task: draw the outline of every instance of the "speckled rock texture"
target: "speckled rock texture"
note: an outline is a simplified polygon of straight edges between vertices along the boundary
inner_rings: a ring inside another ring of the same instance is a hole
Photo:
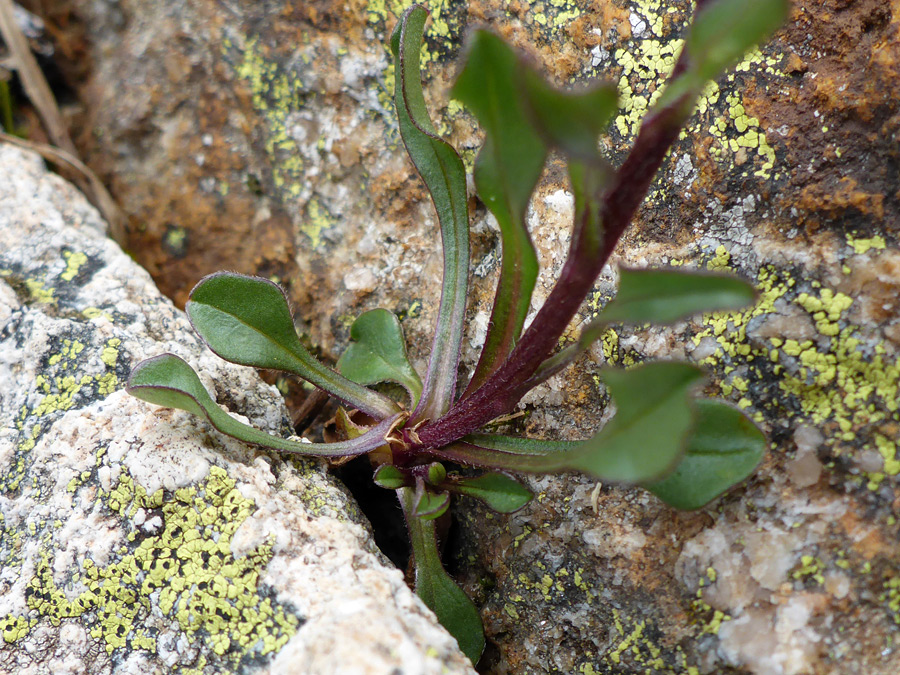
[[[613,328],[581,362],[532,393],[509,428],[537,437],[580,438],[598,429],[606,398],[595,374],[606,363],[625,365],[652,358],[686,358],[710,369],[708,392],[745,408],[770,435],[771,451],[752,480],[698,513],[678,514],[644,493],[569,476],[531,479],[539,498],[513,518],[491,516],[470,502],[458,505],[454,568],[482,608],[490,644],[481,669],[494,673],[751,673],[763,675],[900,672],[900,460],[897,456],[900,354],[900,153],[900,8],[895,0],[796,0],[787,26],[708,90],[620,250],[618,262],[735,271],[759,285],[759,302],[745,312],[703,317],[663,330]],[[401,315],[415,363],[424,365],[438,297],[440,260],[433,212],[399,141],[391,110],[393,73],[384,44],[403,3],[390,0],[244,3],[68,0],[50,4],[80,55],[78,88],[85,106],[82,148],[130,213],[133,251],[178,303],[201,274],[223,267],[279,275],[288,285],[310,339],[327,358],[339,355],[354,316],[379,305]],[[472,0],[461,2],[434,1],[425,51],[426,95],[437,124],[471,164],[480,136],[469,115],[447,97],[466,27],[486,22],[529,53],[560,84],[608,76],[618,82],[622,107],[605,144],[620,159],[676,53],[690,8],[684,0]],[[552,161],[535,198],[530,223],[543,268],[533,307],[545,298],[567,248],[572,207],[561,164]],[[471,368],[486,326],[499,255],[497,235],[482,205],[472,199],[473,290],[463,368]],[[585,320],[614,292],[615,269],[609,269],[582,313]]]
[[[159,293],[149,276],[107,238],[97,213],[73,187],[46,171],[39,157],[0,143],[0,372],[0,672],[13,674],[112,673],[465,673],[472,669],[451,638],[373,545],[367,524],[353,502],[317,463],[286,461],[220,435],[190,415],[145,404],[122,391],[125,378],[136,360],[170,350],[192,363],[218,400],[266,430],[279,433],[287,424],[281,397],[250,369],[229,365],[200,346],[183,314]]]

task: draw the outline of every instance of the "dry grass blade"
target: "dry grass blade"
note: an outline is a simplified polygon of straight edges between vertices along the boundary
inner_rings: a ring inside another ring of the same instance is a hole
[[[0,32],[10,51],[23,88],[37,110],[53,144],[71,154],[76,154],[76,150],[69,136],[53,94],[29,47],[26,39],[14,18],[12,0],[0,0]]]
[[[0,33],[10,52],[10,60],[18,73],[20,81],[28,97],[37,110],[48,135],[54,146],[22,140],[4,133],[0,138],[8,142],[34,150],[47,159],[74,172],[73,179],[109,223],[109,234],[121,247],[125,245],[124,219],[121,211],[98,177],[77,158],[77,150],[72,142],[54,96],[28,45],[27,41],[14,18],[12,0],[0,0]]]
[[[124,218],[121,211],[103,184],[93,171],[72,154],[53,146],[23,139],[0,131],[0,140],[38,153],[46,160],[67,168],[83,178],[89,187],[95,205],[109,224],[109,235],[120,245],[125,241],[125,234],[123,226]]]

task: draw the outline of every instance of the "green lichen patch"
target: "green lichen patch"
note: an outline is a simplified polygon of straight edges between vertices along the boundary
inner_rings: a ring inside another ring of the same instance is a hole
[[[77,321],[102,315],[106,316],[112,320],[113,312],[94,308],[84,308],[79,297],[81,289],[105,263],[101,257],[68,247],[63,247],[58,256],[26,270],[20,263],[7,261],[0,254],[0,276],[14,291],[20,303],[27,307],[34,306],[39,307],[41,311],[55,318],[67,318]]]
[[[28,273],[14,267],[0,270],[0,274],[14,289],[22,302],[26,304],[57,305],[61,297],[68,298],[96,272],[103,264],[98,258],[90,256],[84,252],[67,247],[62,247],[59,259],[51,261],[39,268]]]
[[[83,266],[88,262],[88,257],[82,252],[63,249],[62,254],[66,262],[66,268],[60,275],[60,279],[67,282],[71,282],[75,280]]]
[[[306,178],[300,145],[291,132],[291,116],[303,108],[305,89],[298,73],[271,56],[258,37],[248,37],[241,46],[228,38],[222,43],[223,55],[249,90],[254,110],[266,124],[264,136],[264,149],[271,166],[271,180],[280,194],[296,198],[303,194]]]
[[[671,648],[664,650],[662,646],[664,635],[646,618],[636,619],[615,608],[612,611],[612,646],[603,656],[599,669],[592,672],[616,673],[625,671],[630,672],[655,673],[670,675],[697,675],[699,669],[689,664],[686,656],[680,647]],[[581,672],[588,672],[586,665],[581,667]]]
[[[161,240],[162,248],[171,256],[177,259],[183,258],[189,253],[190,233],[186,228],[172,224],[168,224]]]
[[[271,545],[264,543],[238,559],[230,551],[233,534],[255,509],[255,504],[242,496],[225,470],[214,466],[203,483],[167,494],[162,489],[150,495],[125,472],[114,488],[99,497],[104,505],[126,523],[128,542],[115,562],[101,566],[88,557],[79,561],[68,582],[60,586],[52,576],[52,552],[43,551],[34,577],[27,583],[26,596],[28,608],[54,625],[69,619],[78,619],[111,655],[119,649],[157,653],[159,633],[176,625],[190,645],[200,646],[203,661],[229,671],[277,652],[296,631],[302,621],[291,609],[277,603],[260,582],[260,573],[272,557]],[[28,617],[11,616],[3,618],[4,638],[13,643],[25,636],[34,623]]]
[[[121,341],[118,337],[106,339],[100,356],[103,366],[102,370],[88,363],[94,358],[93,350],[86,347],[97,339],[90,324],[73,327],[68,336],[58,335],[50,339],[50,348],[42,360],[42,367],[34,382],[33,388],[26,395],[15,422],[16,433],[14,456],[0,478],[0,493],[16,491],[28,474],[29,454],[43,433],[65,412],[111,394],[120,387],[127,373],[128,365],[120,353]]]
[[[323,242],[322,236],[325,231],[333,228],[335,224],[335,220],[328,211],[326,207],[317,199],[312,199],[307,204],[307,217],[300,230],[308,237],[313,248],[316,249],[320,247]]]
[[[747,113],[743,90],[745,83],[752,77],[757,85],[782,76],[777,66],[784,60],[781,54],[766,54],[754,49],[720,82],[710,82],[698,102],[696,114],[681,134],[680,147],[708,136],[713,140],[707,152],[715,162],[745,178],[751,176],[765,180],[780,177],[776,169],[777,158],[759,119]],[[630,41],[615,49],[605,65],[618,69],[617,80],[620,98],[620,112],[613,123],[613,138],[619,144],[625,144],[636,135],[643,117],[661,94],[661,87],[673,68],[683,44],[682,36],[690,20],[690,3],[672,3],[659,0],[635,0],[630,3],[632,34]],[[658,182],[648,196],[649,204],[659,204],[676,194],[673,186]]]
[[[4,642],[9,643],[13,643],[26,636],[31,629],[37,624],[38,618],[29,618],[17,616],[8,616],[0,620],[0,629]]]
[[[356,501],[345,492],[334,489],[334,485],[323,471],[322,464],[315,458],[298,456],[289,459],[290,463],[304,476],[304,480],[286,485],[279,485],[279,489],[296,496],[310,515],[314,517],[329,517],[343,523],[356,523],[365,522],[365,518]]]
[[[0,569],[9,568],[19,568],[22,564],[23,533],[17,529],[7,526],[6,520],[2,513],[0,513]]]
[[[681,648],[666,639],[665,632],[656,622],[656,617],[645,612],[647,599],[643,592],[632,587],[632,578],[624,561],[617,573],[608,568],[619,566],[619,561],[598,566],[597,558],[578,546],[572,546],[551,559],[535,557],[533,552],[554,544],[550,521],[546,525],[547,529],[507,523],[496,533],[498,558],[488,562],[489,567],[502,576],[501,587],[494,587],[487,572],[484,579],[469,585],[469,590],[485,596],[483,613],[487,623],[502,633],[516,626],[532,624],[549,616],[556,618],[543,629],[556,636],[547,640],[592,646],[567,656],[543,656],[563,672],[576,672],[590,674],[631,672],[676,674],[695,673]],[[475,505],[459,512],[458,516],[467,522],[496,518],[485,509]],[[623,594],[620,590],[615,593],[616,603],[608,602],[611,589],[604,586],[607,578],[633,589]],[[526,665],[520,660],[534,658],[533,649],[516,645],[515,669]],[[577,501],[563,498],[558,501],[541,492],[534,500],[539,504],[546,501],[551,510],[560,502],[575,506]],[[469,523],[462,523],[461,531],[467,531]],[[516,554],[526,548],[533,553]],[[543,518],[528,518],[530,524]],[[469,569],[477,562],[470,558]],[[544,517],[556,521],[548,512]],[[607,569],[598,575],[598,567]]]
[[[313,199],[314,183],[310,183],[310,175],[319,172],[311,169],[310,162],[317,165],[318,159],[309,155],[311,146],[314,154],[323,156],[331,152],[331,139],[319,127],[305,111],[316,110],[321,104],[322,93],[304,85],[305,72],[316,71],[308,77],[319,80],[323,71],[331,70],[334,77],[341,77],[342,60],[366,58],[342,48],[332,53],[326,45],[312,38],[299,55],[282,49],[260,34],[252,33],[223,40],[222,51],[224,59],[249,92],[253,111],[263,122],[262,145],[272,173],[261,182],[271,181],[274,191],[289,208],[304,215],[300,219],[300,230],[315,250],[325,245],[321,234],[335,223],[321,199]],[[427,3],[433,14],[423,55],[424,65],[439,59],[447,60],[459,50],[466,6],[434,0]],[[389,146],[396,147],[399,141],[393,114],[393,65],[388,65],[383,73],[367,82],[375,96],[358,99],[360,108],[366,115],[387,120],[386,137]],[[382,47],[388,57],[387,36],[406,5],[391,0],[368,4],[367,23],[385,37]],[[442,134],[449,130],[445,122],[438,125]]]
[[[43,279],[35,277],[22,275],[11,269],[1,269],[0,275],[16,294],[18,300],[25,305],[39,304],[44,305],[57,305],[57,300],[54,288],[48,287]]]
[[[807,582],[806,581],[810,580],[816,584],[820,585],[824,584],[824,562],[819,558],[812,555],[802,555],[799,565],[791,572],[791,577],[795,580]]]
[[[705,590],[717,581],[717,571],[712,567],[708,567],[704,575],[700,577],[695,597],[690,606],[690,614],[694,623],[700,628],[699,637],[706,634],[717,635],[723,622],[732,620],[731,616],[709,605],[704,598]]]
[[[885,477],[900,474],[900,464],[897,460],[896,428],[900,418],[900,362],[893,358],[877,331],[851,324],[847,317],[853,302],[852,297],[814,281],[806,281],[797,272],[766,265],[757,273],[758,303],[743,312],[714,314],[703,318],[705,327],[692,337],[695,346],[708,337],[716,340],[716,348],[700,363],[715,367],[721,377],[720,392],[743,408],[754,408],[757,420],[761,421],[769,415],[789,414],[793,419],[807,421],[824,430],[834,456],[870,449],[877,451],[884,459],[884,471],[869,474],[870,487],[876,487]],[[799,312],[815,329],[815,337],[803,338],[787,335],[762,337],[754,333],[754,328],[782,311]]]
[[[900,625],[900,576],[895,576],[884,583],[881,601],[887,604],[888,609],[891,613],[893,620],[896,624]]]
[[[886,241],[884,237],[880,235],[876,235],[868,238],[859,237],[856,232],[846,233],[846,240],[848,245],[854,250],[856,254],[865,254],[871,250],[880,251],[886,249]]]
[[[627,45],[616,50],[611,62],[622,69],[618,79],[620,101],[620,114],[615,118],[614,126],[622,138],[630,138],[636,135],[642,118],[661,93],[661,86],[673,68],[683,41],[664,33],[661,3],[654,0],[643,0],[637,3],[635,15],[646,28]],[[686,26],[688,17],[684,16],[680,31]]]
[[[465,23],[466,8],[464,3],[454,3],[443,0],[426,0],[420,3],[429,10],[431,21],[425,36],[425,44],[421,58],[423,67],[436,61],[454,58],[459,48]],[[410,3],[399,0],[370,0],[367,5],[367,17],[369,25],[380,32],[387,39],[396,22]],[[557,4],[560,0],[553,0],[553,5]]]

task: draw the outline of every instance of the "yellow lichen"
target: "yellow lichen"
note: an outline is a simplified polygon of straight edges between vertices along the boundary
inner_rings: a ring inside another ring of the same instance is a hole
[[[308,216],[301,227],[301,231],[308,236],[312,247],[317,248],[322,244],[322,233],[333,227],[335,223],[333,219],[326,209],[322,206],[318,200],[313,199],[308,202],[306,211]]]
[[[605,332],[601,338],[601,346],[604,356],[610,363],[614,364],[619,361],[619,335],[611,328]]]
[[[897,444],[885,436],[876,433],[873,438],[877,448],[883,459],[884,464],[883,469],[885,474],[893,476],[900,473],[900,462],[897,458]]]
[[[3,638],[6,643],[13,643],[27,635],[37,622],[37,618],[29,618],[17,616],[8,616],[0,620],[0,628]]]
[[[31,299],[35,302],[43,304],[55,305],[58,302],[54,296],[55,290],[52,288],[47,288],[41,281],[34,279],[26,279],[24,283]]]
[[[643,23],[643,30],[632,38],[627,47],[618,49],[614,52],[613,62],[622,68],[618,83],[620,98],[620,113],[615,121],[615,127],[623,138],[633,137],[637,133],[643,116],[661,94],[661,87],[672,70],[684,40],[672,36],[685,27],[689,17],[685,15],[670,23],[667,31],[664,15],[675,9],[655,0],[637,0],[633,4],[633,17]],[[751,151],[757,155],[755,175],[768,180],[776,162],[775,150],[769,145],[758,119],[747,114],[741,93],[725,91],[725,111],[716,115],[723,93],[717,83],[711,82],[706,86],[697,103],[698,114],[681,134],[682,138],[697,137],[705,130],[717,141],[716,145],[710,149],[713,157],[720,161],[733,161],[735,154]],[[780,57],[766,57],[758,50],[751,50],[731,71],[726,79],[728,85],[736,87],[738,83],[734,74],[764,69],[768,74],[777,74],[774,67],[781,61]],[[655,192],[650,195],[651,201],[660,194]]]
[[[50,554],[43,553],[35,574],[28,582],[28,609],[57,625],[63,618],[81,618],[92,637],[104,643],[107,653],[123,648],[156,652],[156,639],[140,627],[147,618],[157,612],[174,621],[190,642],[201,643],[225,662],[235,665],[247,655],[264,655],[278,650],[296,630],[300,620],[259,593],[259,573],[272,556],[270,544],[260,546],[241,558],[235,558],[230,551],[231,537],[256,506],[241,495],[233,481],[222,468],[213,467],[205,481],[196,487],[184,488],[167,497],[162,490],[150,495],[125,472],[114,489],[101,496],[106,506],[124,520],[131,519],[140,508],[158,511],[161,530],[153,534],[143,533],[139,544],[108,565],[100,566],[87,557],[80,562],[71,583],[62,588],[55,582]],[[9,643],[22,638],[35,623],[18,616],[4,618],[4,637]]]
[[[695,598],[691,604],[691,610],[698,618],[701,628],[699,635],[709,634],[717,635],[723,622],[729,621],[733,618],[724,612],[710,606],[704,599],[704,592],[707,587],[717,582],[717,571],[712,567],[708,567],[704,575],[699,580]]]
[[[96,307],[89,307],[84,309],[81,313],[86,319],[91,320],[99,317],[103,317],[112,323],[113,318],[110,314]]]
[[[675,672],[666,668],[666,664],[662,657],[662,651],[657,644],[644,634],[648,623],[644,620],[634,620],[624,619],[618,609],[613,609],[613,623],[616,632],[620,638],[617,645],[604,655],[607,665],[617,671],[620,669],[624,655],[629,654],[629,660],[643,667],[644,672]]]
[[[861,255],[867,253],[870,249],[882,250],[886,248],[886,242],[883,236],[877,235],[870,238],[857,238],[854,233],[846,233],[846,239],[847,243],[856,253]]]
[[[714,337],[718,343],[716,351],[701,363],[721,367],[725,375],[720,385],[722,394],[729,397],[748,391],[752,381],[762,378],[764,369],[775,377],[777,386],[786,397],[754,404],[779,409],[786,405],[799,407],[800,414],[817,426],[833,425],[835,431],[827,441],[840,454],[840,444],[856,440],[860,431],[865,430],[885,460],[885,471],[868,473],[869,488],[876,489],[885,476],[900,473],[900,466],[896,459],[896,446],[887,433],[875,433],[879,425],[900,421],[900,361],[887,359],[888,350],[877,340],[864,340],[860,328],[849,323],[845,317],[853,305],[851,296],[815,283],[806,290],[799,290],[796,280],[786,273],[764,266],[757,275],[758,301],[754,306],[740,312],[712,314],[703,318],[706,327],[693,337],[694,345],[705,337]],[[750,323],[778,313],[777,305],[787,301],[803,310],[815,326],[818,336],[816,340],[774,336],[763,340],[752,340],[746,330]],[[741,397],[737,405],[747,408],[754,405],[748,397]],[[742,375],[727,375],[739,366],[743,368]]]
[[[624,638],[619,643],[614,650],[608,653],[608,657],[613,663],[618,664],[621,662],[621,654],[632,646],[635,642],[641,638],[646,624],[643,621],[635,623],[631,632],[626,636],[618,616],[618,611],[614,609],[616,620],[615,626],[620,635]]]
[[[819,558],[809,555],[803,555],[799,566],[792,573],[792,577],[796,580],[803,580],[807,578],[811,578],[821,585],[824,584],[823,563]]]
[[[895,577],[886,581],[884,585],[884,592],[881,598],[882,601],[887,603],[888,607],[892,614],[893,619],[895,623],[900,624],[900,577]]]
[[[101,359],[108,367],[114,367],[118,357],[119,349],[118,349],[121,344],[121,340],[118,338],[113,338],[108,340],[101,354]]]
[[[297,74],[282,68],[278,63],[268,60],[257,38],[248,38],[239,52],[239,60],[235,67],[235,72],[248,85],[254,109],[267,123],[265,149],[272,167],[272,179],[275,186],[293,196],[300,195],[305,180],[303,160],[298,142],[291,135],[289,127],[289,115],[301,107],[299,93],[302,88],[302,82]],[[237,48],[229,41],[222,46],[227,54]]]
[[[711,271],[719,271],[728,267],[731,259],[730,254],[724,245],[719,245],[716,250],[713,258],[707,262],[707,269]]]
[[[66,269],[60,274],[60,278],[65,281],[72,281],[77,275],[80,268],[83,264],[87,262],[87,256],[81,252],[63,251],[63,256],[66,261]]]
[[[35,445],[46,425],[41,423],[41,418],[47,418],[72,409],[80,400],[95,396],[106,396],[117,390],[121,384],[115,372],[107,372],[89,376],[79,369],[85,360],[86,346],[78,337],[63,338],[57,351],[49,355],[44,370],[35,377],[32,395],[28,397],[29,405],[23,406],[16,424],[19,431],[19,438],[16,445],[17,457],[9,468],[0,478],[0,490],[17,490],[29,466],[25,456]],[[111,338],[106,342],[107,348],[101,352],[101,359],[108,368],[115,366],[121,341],[117,338]]]

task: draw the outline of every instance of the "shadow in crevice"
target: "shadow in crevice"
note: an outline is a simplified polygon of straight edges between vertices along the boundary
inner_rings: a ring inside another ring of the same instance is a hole
[[[334,470],[334,474],[349,490],[357,502],[361,510],[371,523],[376,545],[392,563],[402,570],[406,570],[410,557],[410,546],[404,517],[394,491],[378,487],[373,481],[373,469],[367,456],[361,456]]]

